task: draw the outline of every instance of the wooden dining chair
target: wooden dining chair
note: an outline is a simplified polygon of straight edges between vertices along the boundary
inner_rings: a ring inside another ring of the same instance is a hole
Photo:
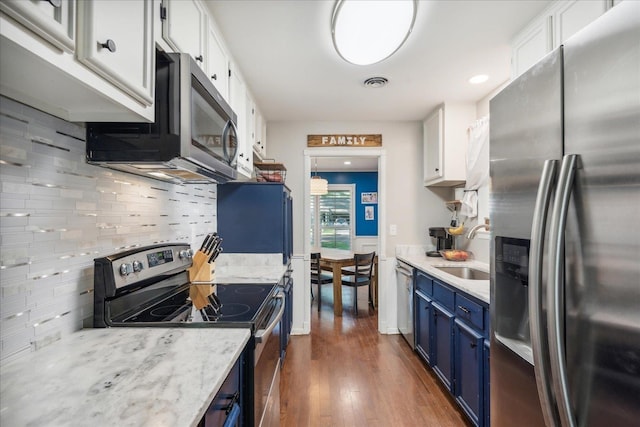
[[[321,255],[318,251],[318,253],[311,253],[311,293],[313,299],[313,284],[317,285],[318,301],[318,312],[321,308],[321,285],[333,283],[333,275],[329,273],[322,270],[320,266],[320,261]]]
[[[369,304],[373,304],[372,291],[372,279],[374,264],[375,252],[360,254],[354,254],[354,262],[355,264],[352,270],[343,271],[341,283],[344,286],[354,287],[354,311],[356,316],[358,315],[357,300],[357,288],[364,286],[368,286],[368,298]]]

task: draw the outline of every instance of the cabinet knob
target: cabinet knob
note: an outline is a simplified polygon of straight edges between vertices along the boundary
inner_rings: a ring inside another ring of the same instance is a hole
[[[438,172],[439,172],[439,168],[435,168],[435,171]]]
[[[98,46],[101,48],[105,48],[111,52],[115,52],[116,50],[116,46],[115,42],[111,39],[109,39],[105,41],[107,42],[102,43],[98,42]]]
[[[211,76],[211,79],[216,80],[217,80],[217,74],[215,74]]]
[[[46,0],[55,8],[60,8],[62,4],[62,0]]]
[[[203,57],[204,56],[200,55],[196,57],[195,56],[195,60],[199,62],[203,62]]]
[[[471,342],[470,345],[471,348],[476,348],[477,346],[478,345],[474,342]]]

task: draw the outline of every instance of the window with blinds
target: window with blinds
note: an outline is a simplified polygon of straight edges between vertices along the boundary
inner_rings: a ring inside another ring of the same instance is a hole
[[[311,236],[312,247],[332,248],[348,250],[351,250],[351,243],[353,235],[353,189],[351,185],[331,185],[330,183],[328,194],[319,196],[311,196],[311,221],[312,225]]]

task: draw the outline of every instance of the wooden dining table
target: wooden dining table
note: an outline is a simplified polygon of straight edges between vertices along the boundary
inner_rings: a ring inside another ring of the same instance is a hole
[[[346,250],[323,248],[319,251],[321,252],[320,267],[324,270],[332,271],[333,275],[333,294],[334,316],[342,316],[342,275],[341,268],[355,265],[354,252]],[[374,258],[374,266],[372,274],[372,287],[371,292],[374,308],[377,307],[378,270],[378,258],[376,254]]]

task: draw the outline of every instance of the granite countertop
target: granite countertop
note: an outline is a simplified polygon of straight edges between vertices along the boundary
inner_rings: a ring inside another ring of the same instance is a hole
[[[405,262],[446,283],[488,304],[490,301],[490,280],[474,280],[462,279],[435,268],[436,266],[471,267],[482,271],[489,272],[489,264],[474,260],[460,262],[448,261],[440,257],[427,257],[424,253],[419,254],[413,253],[396,254],[396,258],[401,261]]]
[[[45,348],[27,355],[0,368],[0,426],[48,425],[85,426],[89,425],[148,426],[182,426],[197,425],[250,338],[249,329],[199,328],[123,328],[87,329],[76,332]]]

